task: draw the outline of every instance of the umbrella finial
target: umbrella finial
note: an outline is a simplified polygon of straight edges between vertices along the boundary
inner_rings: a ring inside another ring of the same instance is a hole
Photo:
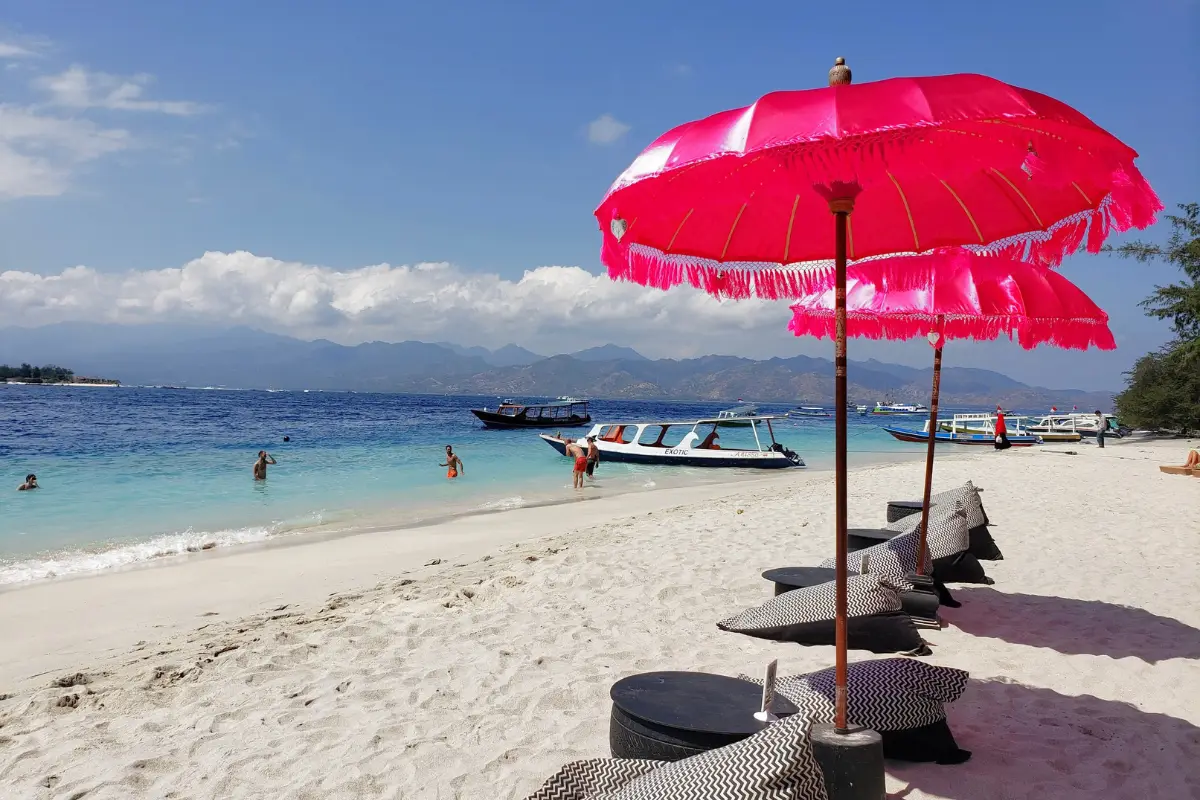
[[[851,69],[847,66],[843,57],[836,57],[835,64],[829,71],[829,86],[844,85],[849,85],[852,81],[852,74]]]

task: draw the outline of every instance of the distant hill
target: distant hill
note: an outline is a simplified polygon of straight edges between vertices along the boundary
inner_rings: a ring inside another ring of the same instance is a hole
[[[571,357],[580,361],[596,362],[613,361],[650,361],[646,357],[631,348],[610,344],[591,348],[572,353]]]
[[[305,341],[246,328],[222,329],[164,325],[128,326],[84,324],[61,324],[34,329],[0,328],[0,362],[70,364],[80,374],[112,376],[126,384],[451,393],[515,396],[583,395],[593,397],[735,401],[832,403],[834,366],[829,359],[800,356],[762,360],[713,355],[690,359],[648,359],[630,348],[611,345],[545,358],[512,344],[495,350],[411,341],[395,343],[371,342],[349,347],[325,340]],[[1051,407],[1110,408],[1111,393],[1033,387],[991,370],[950,367],[942,371],[942,402],[947,405],[985,407],[998,404],[1025,410]],[[849,395],[855,402],[867,404],[887,398],[909,402],[928,402],[932,371],[868,360],[848,364]]]

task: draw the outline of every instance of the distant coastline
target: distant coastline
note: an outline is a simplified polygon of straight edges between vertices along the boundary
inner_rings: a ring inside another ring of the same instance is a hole
[[[33,366],[27,362],[17,367],[12,367],[6,364],[0,364],[0,381],[8,384],[27,385],[99,386],[121,386],[120,381],[115,379],[83,376],[77,376],[72,369],[52,364],[41,366]]]

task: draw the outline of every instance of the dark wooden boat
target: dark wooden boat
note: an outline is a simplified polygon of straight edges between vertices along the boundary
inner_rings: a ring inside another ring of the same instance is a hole
[[[994,446],[995,438],[993,433],[954,433],[938,431],[935,436],[936,442],[963,445],[986,446]],[[906,442],[919,443],[928,443],[928,430],[916,430],[887,426],[883,426],[884,430],[898,440]],[[1030,435],[1012,435],[1007,437],[1011,446],[1016,447],[1029,446],[1040,443],[1040,438]]]
[[[472,413],[488,428],[503,429],[576,427],[590,424],[592,419],[588,410],[588,400],[573,400],[538,404],[521,404],[505,401],[494,412],[487,409],[472,409]]]

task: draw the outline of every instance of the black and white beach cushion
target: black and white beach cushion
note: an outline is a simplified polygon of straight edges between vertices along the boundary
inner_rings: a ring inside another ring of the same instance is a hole
[[[954,500],[953,511],[947,512],[948,505],[944,504],[931,508],[929,524],[927,555],[932,557],[932,576],[942,583],[992,583],[979,561],[969,550],[969,531],[966,527],[967,513],[960,500]],[[913,555],[906,563],[915,564],[915,547],[919,540],[920,514],[888,524],[885,530],[902,530],[906,532],[892,538],[888,544],[904,537],[911,537]],[[881,546],[874,546],[857,551],[851,556],[851,561]],[[874,573],[874,568],[868,563],[868,569]],[[822,565],[832,565],[832,559]]]
[[[848,561],[852,570],[857,572],[863,557],[867,557],[867,573],[878,576],[894,587],[900,590],[910,590],[914,585],[907,579],[908,575],[916,571],[917,555],[919,544],[919,532],[908,532],[850,554]],[[927,548],[923,573],[927,575],[932,574],[933,562],[929,549]],[[821,568],[831,569],[836,567],[836,558],[831,557],[817,565]]]
[[[770,725],[760,732],[741,741],[675,762],[636,760],[598,759],[568,763],[527,800],[718,800],[828,800],[822,772],[813,754],[810,736],[811,721],[803,714],[795,714]]]
[[[969,513],[960,499],[950,503],[940,504],[930,508],[927,537],[928,556],[934,560],[950,557],[969,550]],[[921,521],[921,515],[918,514],[887,524],[885,530],[898,531],[902,534],[909,534],[919,537]],[[915,553],[912,562],[915,564]]]
[[[959,699],[965,690],[969,676],[967,672],[907,658],[890,658],[848,664],[847,717],[851,726],[862,726],[881,732],[885,757],[913,761],[933,761],[946,764],[963,763],[971,754],[958,748],[946,721],[945,704]],[[775,691],[797,705],[800,715],[808,715],[814,723],[834,723],[834,669],[830,668],[805,675],[784,677],[777,680]],[[761,684],[761,680],[739,675],[741,679]]]
[[[793,590],[776,596],[761,606],[749,609],[717,623],[720,629],[778,641],[788,641],[806,645],[830,645],[834,643],[835,583],[831,582]],[[897,588],[875,574],[855,575],[847,577],[847,623],[848,647],[879,653],[913,652],[924,655],[930,652],[909,616],[903,612]]]
[[[931,508],[956,502],[961,502],[967,512],[969,531],[969,550],[978,560],[1003,560],[1003,556],[988,528],[990,522],[983,505],[979,490],[969,481],[961,487],[930,495]],[[920,513],[920,504],[912,501],[900,501],[887,504],[887,517],[890,524]]]

